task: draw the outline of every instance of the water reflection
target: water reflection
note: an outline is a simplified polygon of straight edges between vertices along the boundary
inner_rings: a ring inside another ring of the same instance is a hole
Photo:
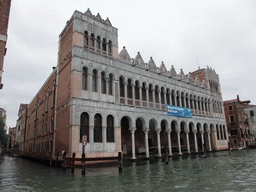
[[[255,179],[256,175],[256,150],[245,151],[244,149],[239,151],[232,151],[231,155],[226,151],[215,153],[208,153],[206,158],[201,158],[201,155],[197,155],[170,157],[167,166],[164,158],[159,158],[153,157],[148,160],[140,160],[136,162],[125,161],[123,173],[119,173],[117,168],[109,168],[87,169],[86,176],[81,176],[81,170],[77,169],[73,175],[68,168],[64,173],[61,169],[46,166],[23,159],[6,156],[0,156],[0,191],[93,191],[172,191],[253,191],[256,187],[256,183]]]

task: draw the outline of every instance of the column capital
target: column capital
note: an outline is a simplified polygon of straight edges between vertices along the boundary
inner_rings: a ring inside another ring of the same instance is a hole
[[[166,129],[166,131],[169,135],[171,133],[171,129]]]
[[[148,128],[143,128],[143,130],[146,134],[147,133],[151,130]]]
[[[160,134],[161,130],[161,128],[157,128],[155,131],[158,133],[156,134]]]
[[[133,133],[134,134],[137,129],[136,127],[132,127],[128,129],[132,132],[130,133]]]

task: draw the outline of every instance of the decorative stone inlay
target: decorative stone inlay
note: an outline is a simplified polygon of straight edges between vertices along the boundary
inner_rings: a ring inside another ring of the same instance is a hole
[[[89,66],[92,67],[93,65],[93,63],[89,63]]]
[[[115,74],[118,74],[118,72],[119,71],[115,70]]]
[[[106,71],[109,71],[109,67],[108,68],[107,66]]]

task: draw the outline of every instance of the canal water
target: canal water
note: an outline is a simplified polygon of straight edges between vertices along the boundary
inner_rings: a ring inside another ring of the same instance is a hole
[[[92,191],[256,191],[256,150],[239,150],[232,151],[230,156],[228,151],[219,152],[207,154],[207,158],[202,158],[198,155],[174,157],[170,159],[168,165],[161,159],[153,158],[147,161],[146,160],[135,162],[125,161],[123,173],[119,173],[117,168],[108,168],[86,169],[86,176],[81,176],[81,170],[75,170],[73,176],[68,168],[64,173],[62,169],[48,166],[40,164],[16,157],[12,157],[5,155],[0,156],[0,191]]]

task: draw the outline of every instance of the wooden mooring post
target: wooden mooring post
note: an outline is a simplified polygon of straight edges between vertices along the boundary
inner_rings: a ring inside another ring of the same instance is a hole
[[[82,175],[85,175],[85,153],[83,153],[82,156]]]
[[[66,169],[66,152],[64,152],[62,157],[63,161],[63,171],[67,170]]]
[[[168,158],[168,150],[166,145],[165,147],[165,161],[167,166],[169,161]]]
[[[74,172],[75,158],[76,155],[77,154],[73,153],[71,163],[71,173],[75,173]]]
[[[58,164],[58,159],[59,153],[57,152],[57,153],[55,164],[56,168]]]
[[[122,172],[123,170],[123,157],[122,152],[119,152],[118,155],[118,160],[119,168],[119,172]]]

